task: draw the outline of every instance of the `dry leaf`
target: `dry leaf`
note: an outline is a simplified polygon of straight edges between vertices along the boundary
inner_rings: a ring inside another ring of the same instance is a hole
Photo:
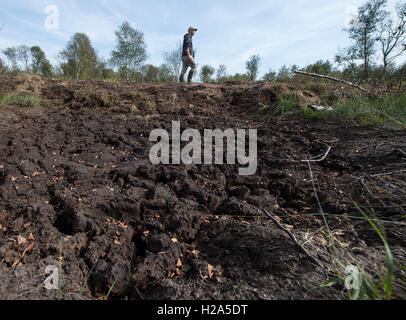
[[[28,239],[28,240],[32,241],[36,240],[35,239],[32,233],[30,233]]]
[[[174,243],[178,243],[178,239],[174,238],[173,238],[170,240]]]
[[[118,245],[122,245],[121,244],[116,238],[114,241],[114,244]]]
[[[21,257],[24,258],[27,252],[33,249],[36,245],[35,241],[34,243],[30,244],[24,251],[25,252],[23,252]]]
[[[212,265],[208,264],[208,271],[210,279],[213,277],[213,273],[214,267]]]
[[[182,266],[182,262],[180,258],[178,258],[176,266],[179,267],[181,267]]]
[[[20,235],[18,235],[17,240],[18,245],[22,245],[26,243],[27,241],[28,240],[24,237]]]

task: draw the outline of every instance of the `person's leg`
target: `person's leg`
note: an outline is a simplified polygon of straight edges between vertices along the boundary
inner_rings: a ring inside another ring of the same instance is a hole
[[[187,62],[188,58],[186,57],[182,57],[182,69],[179,81],[182,83],[183,81],[184,83],[184,77],[186,73],[188,68],[188,64]]]
[[[193,78],[193,76],[195,72],[197,67],[195,63],[193,62],[189,62],[189,67],[190,65],[191,69],[188,75],[188,83],[191,83]]]

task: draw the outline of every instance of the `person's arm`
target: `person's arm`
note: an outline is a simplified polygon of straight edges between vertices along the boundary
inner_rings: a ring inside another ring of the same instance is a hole
[[[192,41],[191,37],[190,35],[186,35],[185,39],[186,45],[186,52],[189,59],[190,60],[194,62],[194,59],[191,53]]]
[[[187,47],[186,52],[187,54],[189,59],[192,61],[194,61],[194,59],[190,52],[190,49],[188,48]]]

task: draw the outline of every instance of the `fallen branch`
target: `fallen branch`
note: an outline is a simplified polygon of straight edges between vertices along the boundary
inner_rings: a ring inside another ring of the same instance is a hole
[[[354,87],[370,95],[370,96],[377,96],[373,93],[358,85],[348,81],[331,77],[330,76],[322,75],[314,73],[310,73],[302,71],[295,71],[296,74],[299,74],[314,77],[322,78],[338,82],[343,83],[350,86]]]
[[[323,268],[325,267],[306,250],[298,241],[294,234],[290,231],[281,225],[277,219],[265,209],[262,209],[265,214],[272,220],[279,229],[286,233],[289,237],[295,244],[300,250],[303,253],[314,263],[319,266]]]

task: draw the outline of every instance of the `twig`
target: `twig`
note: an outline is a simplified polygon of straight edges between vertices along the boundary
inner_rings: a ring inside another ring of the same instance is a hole
[[[265,214],[274,222],[279,229],[286,233],[289,237],[302,252],[314,263],[323,268],[325,267],[314,257],[300,244],[294,234],[280,224],[278,220],[271,214],[265,209],[262,209]]]
[[[343,83],[350,86],[354,87],[372,96],[376,96],[377,95],[365,89],[358,85],[351,82],[339,79],[324,75],[322,75],[314,73],[310,73],[302,71],[295,71],[296,74],[301,74],[303,75],[315,77],[322,78],[338,82]]]
[[[233,218],[240,218],[249,219],[247,218],[256,219],[264,219],[268,218],[263,215],[246,216],[242,215],[222,215],[222,217]],[[388,221],[387,220],[373,219],[371,218],[372,221],[377,222],[381,222],[387,224],[399,225],[404,226],[406,225],[406,222]],[[317,213],[309,213],[299,214],[299,217],[314,217],[321,216],[323,215],[319,212],[315,212]],[[377,208],[393,209],[394,208],[403,208],[406,206],[392,206],[394,207],[389,206],[385,207],[383,206],[375,207],[365,207],[366,209]],[[365,221],[365,218],[355,216],[347,215],[348,218],[356,220],[361,220]],[[343,214],[331,214],[325,213],[326,218],[327,217],[343,217]],[[278,215],[278,217],[283,218],[288,218],[292,216],[288,215]],[[357,211],[347,211],[347,213],[350,212],[359,212]],[[325,228],[324,225],[321,229]]]
[[[331,146],[328,146],[328,148],[324,154],[320,156],[322,157],[321,158],[312,160],[301,160],[301,162],[321,162],[325,160],[330,152],[332,148]]]
[[[402,149],[399,148],[395,150],[397,151],[403,155],[405,158],[406,156],[406,151],[405,153]]]
[[[396,171],[387,173],[383,173],[372,175],[369,176],[373,178],[376,177],[385,176],[392,175],[397,173],[401,173],[406,172],[406,170],[399,170],[401,171]]]
[[[405,226],[406,224],[405,222],[391,221],[376,219],[372,219],[371,217],[371,221],[376,222],[380,222],[385,224],[389,224],[396,225]],[[364,217],[360,217],[347,215],[346,217],[356,220],[361,220],[365,222],[367,222]],[[302,217],[313,216],[319,216],[322,214],[318,213],[311,213],[307,214],[303,214],[299,215]],[[343,215],[341,214],[326,214],[326,216],[335,217],[341,217],[342,219]],[[282,217],[284,216],[279,216]]]
[[[363,177],[360,181],[360,182],[370,195],[373,198],[381,204],[386,208],[386,206],[384,202],[375,196],[365,183],[364,180],[364,179]]]
[[[144,296],[142,294],[136,286],[134,286],[135,289],[138,294],[142,300],[145,300]]]
[[[331,234],[331,231],[328,224],[323,208],[322,208],[320,200],[318,195],[317,190],[315,183],[313,172],[312,170],[310,161],[308,161],[309,172],[310,174],[313,190],[315,194],[315,197],[317,201],[319,208],[321,214],[323,218],[323,220],[327,228],[329,234]]]

